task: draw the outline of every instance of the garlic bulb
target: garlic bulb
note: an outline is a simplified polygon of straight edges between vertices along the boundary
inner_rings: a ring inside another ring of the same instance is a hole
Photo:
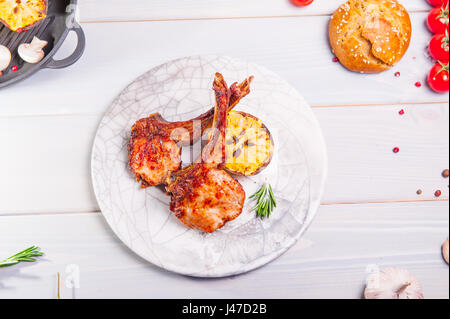
[[[381,270],[381,271],[371,274],[367,279],[367,285],[364,293],[365,299],[423,299],[422,287],[419,283],[408,270],[389,267]]]
[[[449,240],[447,240],[442,246],[442,254],[444,259],[447,263],[448,265],[449,263]]]
[[[2,45],[0,45],[0,72],[5,71],[3,70],[7,69],[10,64],[12,58],[10,50],[6,47]]]
[[[21,44],[18,49],[19,56],[26,62],[34,64],[39,62],[44,58],[45,54],[43,50],[43,48],[49,43],[46,41],[40,40],[39,38],[35,37],[34,37],[31,43],[27,44],[28,43]]]

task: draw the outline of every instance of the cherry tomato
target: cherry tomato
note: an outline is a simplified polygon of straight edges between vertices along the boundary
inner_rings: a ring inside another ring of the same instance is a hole
[[[297,6],[307,6],[311,4],[314,0],[291,0],[292,3]]]
[[[448,3],[448,0],[427,0],[428,3],[434,7],[441,6],[442,6]]]
[[[444,64],[440,62],[438,62],[431,70],[428,77],[428,83],[432,90],[439,93],[444,93],[449,91],[449,64]]]
[[[444,7],[437,7],[431,10],[427,19],[427,25],[430,31],[436,34],[444,34],[447,29],[448,31],[449,25],[449,8],[448,4]]]
[[[429,44],[429,52],[433,59],[446,63],[449,62],[449,34],[446,30],[446,34],[442,34],[434,35],[431,40]]]

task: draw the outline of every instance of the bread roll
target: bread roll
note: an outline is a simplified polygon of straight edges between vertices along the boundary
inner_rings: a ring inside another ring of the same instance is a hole
[[[409,15],[405,8],[395,0],[349,0],[338,8],[332,17],[329,26],[329,38],[333,52],[342,64],[350,70],[362,73],[378,73],[387,70],[399,62],[406,52],[409,46],[411,37],[411,23]]]

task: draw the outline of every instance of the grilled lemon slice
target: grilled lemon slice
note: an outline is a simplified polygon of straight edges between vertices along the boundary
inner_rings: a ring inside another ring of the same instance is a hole
[[[232,111],[228,113],[227,122],[226,145],[226,163],[225,168],[229,173],[245,176],[251,176],[256,174],[263,170],[270,162],[273,156],[274,146],[273,140],[270,132],[262,122],[254,116],[247,113],[236,111]]]
[[[0,0],[0,21],[10,29],[13,31],[26,30],[30,28],[45,18],[47,14],[48,6],[48,0]]]

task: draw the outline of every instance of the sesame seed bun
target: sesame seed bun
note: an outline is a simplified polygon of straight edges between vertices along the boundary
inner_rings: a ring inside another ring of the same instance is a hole
[[[338,8],[332,16],[329,26],[329,39],[333,52],[342,64],[351,71],[363,73],[379,73],[390,68],[400,61],[408,49],[411,38],[411,23],[409,15],[405,8],[395,0],[349,0]]]

